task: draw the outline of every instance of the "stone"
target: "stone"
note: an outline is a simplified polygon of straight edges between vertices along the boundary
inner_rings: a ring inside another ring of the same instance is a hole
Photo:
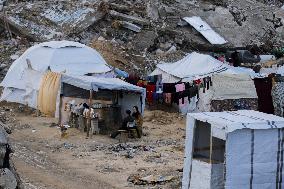
[[[174,45],[171,47],[170,48],[167,52],[168,53],[173,53],[177,51],[177,49]]]
[[[0,188],[5,189],[16,189],[17,185],[17,181],[14,174],[8,169],[6,168],[0,170]]]
[[[160,43],[159,47],[163,50],[169,50],[171,48],[172,44],[169,42],[165,42],[167,43]]]
[[[118,11],[111,10],[109,14],[113,17],[116,18],[121,19],[125,21],[129,21],[137,24],[144,25],[149,25],[149,21],[143,18],[141,18],[125,14],[117,12]]]

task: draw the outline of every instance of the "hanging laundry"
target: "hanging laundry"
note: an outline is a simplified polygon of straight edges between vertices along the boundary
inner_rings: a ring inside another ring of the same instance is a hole
[[[172,98],[171,100],[172,94],[170,93],[164,93],[164,99],[165,103],[170,104],[172,103]]]
[[[153,93],[156,92],[155,88],[156,90],[156,85],[154,85],[148,84],[146,87],[146,98],[148,103],[151,104],[153,103]]]
[[[188,103],[188,98],[181,98],[183,99],[179,99],[179,107],[180,111],[182,114],[186,114],[188,109],[189,101]],[[180,94],[184,94],[180,92],[183,92],[185,89],[185,84],[183,83],[179,84],[177,84],[175,85],[176,89],[176,92],[179,92]]]

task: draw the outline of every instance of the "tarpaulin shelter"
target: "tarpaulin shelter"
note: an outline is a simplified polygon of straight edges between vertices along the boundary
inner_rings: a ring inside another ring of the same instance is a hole
[[[98,74],[106,73],[111,71],[111,69],[100,54],[95,50],[83,44],[70,41],[52,41],[38,44],[25,51],[18,59],[14,61],[0,85],[4,88],[1,100],[5,100],[11,102],[15,102],[27,105],[33,108],[38,108],[37,98],[41,83],[42,78],[47,71],[49,70],[56,73],[65,73],[73,75]]]
[[[65,94],[69,92],[69,89],[63,86],[66,84],[82,89],[86,91],[90,91],[99,92],[100,90],[117,91],[123,92],[122,93],[123,98],[119,98],[118,100],[118,104],[122,106],[122,112],[125,112],[125,110],[130,109],[134,106],[138,106],[140,111],[144,114],[145,102],[146,91],[145,89],[128,83],[124,81],[117,78],[98,78],[90,76],[75,76],[64,74],[63,73],[61,80],[61,93],[64,95],[62,96],[66,95],[70,96],[70,94]],[[74,90],[73,93],[75,92]]]
[[[252,69],[241,67],[234,67],[223,63],[209,55],[194,52],[189,54],[180,60],[176,62],[172,63],[165,63],[157,64],[156,69],[148,76],[162,75],[162,83],[173,83],[181,81],[183,82],[187,82],[222,73],[231,74],[249,74],[252,78],[256,77],[260,77],[260,74],[256,74]]]
[[[227,70],[228,69],[227,65],[226,65],[209,55],[197,53],[198,52],[194,52],[190,54],[189,54],[180,60],[176,62],[172,63],[167,63],[157,64],[157,68],[149,75],[151,76],[158,75],[162,75],[162,82],[165,83],[174,83],[180,81],[193,81],[193,80],[202,78],[223,72]]]
[[[283,154],[284,126],[284,118],[255,111],[245,110],[240,111],[226,112],[213,112],[193,113],[187,115],[186,131],[185,152],[182,185],[182,189],[219,189],[224,188],[229,189],[250,188],[254,189],[265,188],[281,188],[283,185]]]
[[[114,117],[120,117],[125,114],[126,109],[132,110],[133,106],[137,106],[142,114],[144,113],[146,92],[146,89],[130,84],[124,81],[117,78],[98,78],[91,76],[76,76],[65,74],[63,74],[61,80],[61,94],[59,111],[60,111],[59,118],[61,123],[65,123],[64,116],[64,108],[63,104],[68,101],[73,100],[80,103],[86,103],[97,111],[102,111],[102,109],[107,112],[104,120],[107,122],[104,129],[108,132],[111,130],[116,130],[120,125]],[[109,106],[102,108],[97,108],[92,105],[99,103],[102,104],[108,104]],[[104,101],[108,101],[107,103]]]

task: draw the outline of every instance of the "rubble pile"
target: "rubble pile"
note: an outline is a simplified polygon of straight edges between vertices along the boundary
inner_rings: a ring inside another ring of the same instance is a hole
[[[10,159],[10,155],[13,151],[12,152],[11,146],[8,139],[8,135],[6,131],[5,132],[4,124],[1,123],[0,126],[0,188],[5,188],[14,189],[19,188],[17,189],[23,188],[21,180],[18,174],[17,173],[12,160]]]
[[[156,0],[152,1],[140,0],[136,1],[128,0],[107,0],[103,1],[93,0],[82,1],[76,0],[62,1],[9,1],[0,3],[3,10],[0,14],[0,51],[2,52],[0,68],[0,77],[3,78],[13,60],[20,55],[24,48],[40,41],[64,39],[78,41],[92,46],[105,56],[111,65],[130,71],[135,71],[142,75],[152,70],[159,61],[174,61],[181,58],[186,53],[193,51],[225,51],[231,48],[241,47],[248,48],[255,45],[266,51],[270,51],[276,46],[282,46],[284,37],[283,26],[284,11],[281,7],[282,1],[254,0],[224,0],[220,1],[210,0],[197,1],[193,0]],[[199,16],[205,21],[218,33],[229,42],[223,45],[212,45],[196,30],[183,20],[183,17]]]

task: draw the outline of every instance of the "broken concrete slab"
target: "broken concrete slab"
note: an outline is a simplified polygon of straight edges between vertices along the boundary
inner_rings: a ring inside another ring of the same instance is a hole
[[[100,11],[97,6],[93,5],[88,7],[83,6],[82,2],[78,1],[57,1],[53,3],[52,2],[38,1],[39,2],[27,3],[20,3],[14,4],[5,8],[7,16],[2,13],[0,20],[0,25],[5,28],[5,24],[8,23],[12,33],[29,39],[33,41],[40,41],[54,39],[60,39],[71,34],[80,33],[93,24],[104,17],[105,13],[104,11]]]
[[[227,41],[212,29],[207,23],[203,21],[200,17],[195,16],[193,17],[184,17],[183,19],[191,25],[207,39],[211,44],[216,45],[221,45],[227,43]]]
[[[149,25],[149,21],[143,18],[141,18],[125,14],[112,10],[109,13],[112,17],[124,20],[125,21],[129,21],[137,24],[144,25]]]
[[[16,189],[17,185],[17,181],[14,175],[9,169],[5,168],[0,170],[0,188],[7,189]]]
[[[135,32],[141,32],[141,27],[138,26],[129,22],[125,21],[121,21],[120,24],[121,22],[122,27],[129,29]]]

